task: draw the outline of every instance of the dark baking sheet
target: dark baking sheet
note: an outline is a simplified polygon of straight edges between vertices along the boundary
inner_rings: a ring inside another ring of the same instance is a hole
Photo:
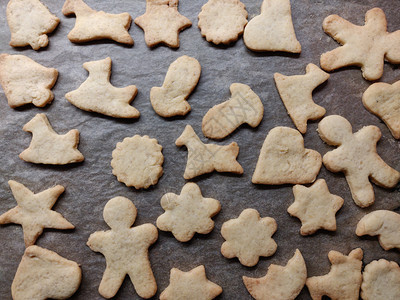
[[[330,173],[323,167],[318,177],[326,179],[331,192],[345,198],[345,204],[337,215],[337,232],[320,231],[313,236],[303,237],[299,234],[300,223],[298,219],[290,217],[286,210],[293,201],[292,186],[254,186],[251,180],[262,144],[268,131],[277,125],[295,128],[281,101],[274,84],[273,73],[278,72],[288,75],[303,74],[308,63],[319,64],[319,54],[337,47],[336,43],[322,31],[322,21],[328,15],[337,14],[359,25],[363,24],[365,11],[374,7],[381,7],[387,15],[389,32],[400,28],[400,2],[392,0],[359,1],[331,0],[291,0],[294,27],[302,48],[300,56],[281,53],[255,53],[246,49],[241,38],[230,47],[217,47],[203,40],[197,27],[197,16],[206,0],[197,1],[181,0],[178,11],[193,21],[193,26],[180,34],[181,47],[176,51],[162,46],[151,50],[145,44],[142,30],[133,23],[130,32],[136,43],[131,48],[113,42],[103,41],[81,45],[70,43],[66,36],[76,20],[63,16],[61,12],[63,1],[42,0],[62,21],[50,38],[50,46],[37,52],[29,48],[15,49],[8,45],[10,35],[5,16],[7,1],[0,0],[0,52],[26,55],[46,66],[59,69],[59,77],[54,89],[55,99],[52,104],[42,109],[30,106],[12,110],[7,104],[4,92],[0,90],[0,214],[17,205],[6,182],[11,179],[19,181],[36,193],[57,184],[65,186],[66,190],[53,207],[77,227],[74,231],[46,230],[36,243],[82,265],[83,276],[82,285],[72,299],[102,299],[97,291],[105,266],[104,256],[87,248],[86,242],[91,232],[108,229],[102,217],[103,207],[108,200],[118,195],[125,196],[132,200],[138,209],[136,224],[153,223],[163,211],[159,203],[162,195],[168,192],[179,193],[185,182],[183,176],[188,150],[175,147],[175,141],[187,124],[191,124],[203,141],[208,141],[201,133],[201,119],[211,106],[228,99],[230,84],[236,82],[248,84],[261,97],[265,108],[264,119],[256,130],[244,125],[218,145],[237,141],[240,147],[238,160],[244,168],[243,176],[213,173],[193,179],[200,187],[204,196],[219,199],[223,208],[215,218],[215,229],[208,235],[196,235],[189,243],[180,243],[169,233],[159,231],[159,239],[150,249],[150,259],[158,287],[156,298],[168,286],[170,268],[175,267],[187,271],[201,264],[205,265],[208,278],[221,286],[224,292],[217,299],[251,299],[242,282],[241,276],[262,277],[271,263],[284,265],[298,247],[306,260],[309,277],[329,272],[328,252],[333,249],[346,253],[359,246],[364,250],[364,264],[381,257],[399,262],[399,251],[383,251],[376,238],[358,238],[355,234],[356,224],[363,215],[377,209],[397,210],[400,203],[399,188],[390,191],[375,186],[376,203],[367,209],[361,209],[354,204],[347,183],[342,175]],[[400,143],[393,138],[384,123],[364,109],[361,100],[362,94],[371,83],[363,80],[359,68],[347,68],[331,74],[331,78],[314,92],[314,101],[327,109],[327,115],[339,114],[351,121],[354,131],[371,124],[378,126],[384,135],[378,145],[378,153],[392,166],[400,171]],[[66,92],[76,89],[87,77],[87,72],[81,67],[84,62],[102,59],[109,56],[113,59],[112,83],[119,87],[135,84],[140,92],[132,104],[142,113],[139,120],[121,120],[79,110],[63,98]],[[263,216],[269,216],[277,219],[278,229],[274,237],[279,249],[272,257],[264,258],[253,268],[244,267],[235,259],[228,260],[219,253],[223,240],[219,232],[224,221],[237,217],[244,208],[255,208]],[[164,174],[157,185],[147,190],[136,190],[118,182],[111,171],[111,153],[117,142],[136,134],[155,137],[164,148]],[[38,113],[45,112],[57,133],[65,133],[74,127],[80,131],[80,150],[85,156],[85,162],[72,166],[57,167],[29,164],[17,157],[30,143],[31,135],[22,131],[22,126]],[[189,99],[192,110],[187,116],[168,120],[160,117],[153,111],[149,101],[150,87],[162,85],[169,64],[182,55],[194,56],[201,63],[202,73],[199,84]],[[11,299],[10,286],[24,250],[23,235],[21,225],[0,226],[0,299]],[[145,12],[145,0],[116,0],[104,1],[86,0],[92,8],[113,13],[129,12],[133,19]],[[323,154],[333,148],[322,143],[316,131],[317,122],[311,122],[305,135],[305,145]],[[382,82],[392,83],[400,79],[400,71],[397,66],[385,64]],[[134,299],[138,297],[127,277],[115,299]],[[249,14],[249,19],[259,14],[262,0],[243,0]],[[310,299],[306,287],[297,299]]]

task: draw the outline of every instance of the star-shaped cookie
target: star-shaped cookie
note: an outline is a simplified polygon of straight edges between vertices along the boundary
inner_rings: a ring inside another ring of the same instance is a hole
[[[168,287],[162,292],[160,296],[160,300],[192,299],[199,300],[209,300],[213,299],[222,293],[222,288],[218,285],[210,281],[206,278],[205,269],[203,265],[201,265],[187,272],[183,272],[176,268],[171,269],[170,276],[170,283]]]
[[[214,227],[214,223],[211,218],[219,212],[221,208],[219,201],[212,198],[204,198],[198,185],[194,183],[187,183],[182,189],[181,194],[177,195],[173,193],[168,193],[163,196],[161,200],[161,205],[166,212],[157,218],[157,226],[160,230],[167,231],[171,231],[176,239],[182,242],[188,242],[196,233],[206,234],[212,231]]]
[[[319,229],[323,229],[332,231],[336,231],[336,221],[335,214],[342,206],[344,202],[343,198],[332,194],[329,191],[325,179],[318,179],[310,188],[300,185],[293,186],[293,192],[295,199],[295,201],[287,210],[290,215],[298,218],[302,221],[302,226],[300,231],[301,235],[309,235],[314,233]]]
[[[6,224],[13,223],[22,225],[24,234],[25,247],[33,245],[41,234],[44,228],[67,229],[72,229],[76,227],[67,221],[61,214],[52,210],[51,209],[59,197],[64,191],[64,187],[60,185],[55,186],[39,193],[35,194],[23,185],[15,181],[11,180],[8,182],[14,196],[18,204],[17,206],[0,216],[0,224]]]
[[[257,210],[253,209],[245,209],[237,219],[231,219],[223,224],[221,230],[221,234],[226,241],[222,244],[221,252],[224,257],[229,258],[238,257],[241,264],[250,267],[255,266],[258,262],[260,256],[268,257],[274,254],[278,246],[272,238],[272,235],[277,231],[277,224],[275,220],[269,217],[261,218]]]
[[[142,28],[145,33],[145,39],[146,43],[149,47],[153,47],[161,43],[162,43],[172,48],[179,48],[179,32],[192,25],[191,21],[178,12],[178,6],[179,0],[146,0],[146,13],[138,17],[134,20],[135,24]]]

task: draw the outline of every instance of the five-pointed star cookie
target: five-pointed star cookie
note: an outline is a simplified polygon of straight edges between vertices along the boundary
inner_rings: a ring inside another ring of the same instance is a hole
[[[12,209],[0,216],[0,224],[4,224],[13,223],[22,225],[24,234],[24,239],[26,247],[33,245],[41,234],[44,228],[67,229],[73,229],[75,226],[70,223],[59,213],[52,210],[51,209],[59,197],[64,191],[64,187],[60,185],[55,186],[39,193],[35,194],[23,185],[15,181],[11,180],[8,182],[18,205]]]
[[[342,45],[344,45],[321,55],[320,62],[321,68],[327,71],[331,71],[342,67],[354,65],[361,67],[363,77],[368,80],[377,80],[382,76],[384,63],[385,60],[392,63],[400,64],[400,52],[398,51],[400,43],[400,30],[390,33],[387,30],[387,22],[384,11],[379,8],[374,8],[366,12],[364,26],[355,25],[337,15],[331,15],[326,18],[323,23],[323,27],[324,31]]]
[[[336,231],[336,221],[335,214],[343,205],[344,201],[341,197],[334,195],[329,192],[325,179],[318,179],[310,188],[300,185],[293,186],[293,193],[295,197],[295,201],[287,210],[289,214],[300,219],[302,223],[302,226],[300,231],[301,235],[309,235],[314,233],[320,228],[332,231]]]
[[[153,47],[158,44],[162,43],[172,48],[176,48],[179,47],[179,32],[192,25],[191,21],[187,18],[181,15],[178,11],[178,6],[179,0],[147,0],[146,9],[146,13],[138,17],[133,21],[145,31],[145,39],[146,43],[149,47]]]
[[[257,210],[253,209],[245,209],[237,219],[231,219],[223,224],[221,230],[221,234],[226,241],[222,244],[221,251],[222,255],[228,258],[238,257],[241,264],[250,267],[255,266],[258,262],[260,256],[268,257],[274,254],[278,246],[272,238],[272,235],[277,231],[277,224],[275,220],[269,217],[261,218]]]
[[[176,239],[182,242],[188,242],[196,233],[206,234],[212,231],[214,227],[214,223],[211,218],[219,212],[221,208],[219,201],[212,198],[204,198],[198,185],[194,183],[187,183],[182,189],[181,194],[177,195],[173,193],[168,193],[163,196],[161,200],[161,205],[166,212],[157,218],[157,226],[160,230],[167,231],[171,231]]]
[[[192,299],[195,300],[209,300],[213,299],[222,293],[222,288],[218,285],[208,280],[206,277],[205,269],[203,265],[201,265],[187,272],[183,272],[176,268],[171,269],[170,276],[170,285],[162,292],[160,296],[160,300]]]

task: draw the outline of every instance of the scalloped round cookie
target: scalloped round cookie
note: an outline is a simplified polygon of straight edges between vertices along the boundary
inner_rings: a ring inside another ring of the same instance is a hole
[[[149,138],[147,135],[143,136],[135,135],[136,136],[126,138],[121,142],[117,143],[116,147],[112,153],[112,158],[111,165],[113,169],[113,173],[121,183],[125,183],[128,187],[132,186],[137,189],[149,187],[156,184],[163,173],[163,169],[162,166],[164,159],[162,152],[162,146],[158,144],[157,140]]]

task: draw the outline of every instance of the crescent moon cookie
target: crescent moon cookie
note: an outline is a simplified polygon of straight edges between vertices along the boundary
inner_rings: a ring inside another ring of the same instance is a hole
[[[321,55],[320,62],[321,68],[327,71],[332,71],[347,66],[357,66],[361,67],[363,77],[368,80],[377,80],[383,75],[384,60],[396,64],[400,64],[400,29],[390,34],[387,30],[387,22],[384,11],[378,7],[368,10],[365,16],[365,25],[361,26],[355,25],[337,15],[331,15],[325,18],[323,22],[323,28],[325,32],[343,46],[337,48]]]
[[[112,153],[112,159],[111,164],[113,171],[112,171],[119,181],[123,183],[128,187],[132,186],[137,189],[144,188],[146,189],[152,185],[156,185],[163,172],[162,166],[164,159],[162,152],[162,146],[158,144],[157,140],[149,138],[147,135],[143,136],[135,135],[135,136],[126,138],[121,142],[117,143],[116,147]]]
[[[57,81],[58,73],[57,69],[44,67],[28,57],[23,55],[18,55],[0,54],[0,82],[8,101],[9,107],[14,108],[30,103],[38,107],[43,107],[47,104],[50,104],[54,98],[54,95],[51,90]]]
[[[322,140],[328,144],[338,148],[323,155],[323,164],[332,172],[343,172],[349,185],[354,202],[361,207],[367,207],[373,204],[375,199],[373,187],[370,181],[370,177],[374,183],[386,188],[392,188],[396,186],[400,179],[400,173],[386,164],[378,154],[375,146],[381,137],[381,132],[379,128],[375,126],[365,126],[357,132],[353,134],[351,124],[344,118],[338,115],[331,115],[323,119],[318,125],[318,131]]]
[[[307,277],[307,271],[305,262],[300,252],[297,248],[294,255],[285,266],[281,266],[272,264],[268,267],[268,272],[264,277],[258,278],[252,278],[243,276],[243,281],[248,291],[255,300],[294,300],[304,287]]]
[[[35,50],[39,50],[41,47],[45,47],[48,45],[49,41],[47,34],[53,32],[60,22],[59,18],[50,12],[45,5],[44,5],[38,0],[10,0],[7,6],[6,15],[11,34],[10,46],[15,47],[23,47],[29,45]]]
[[[244,209],[238,218],[229,220],[222,225],[221,232],[222,237],[226,240],[221,247],[221,252],[224,257],[229,258],[237,257],[242,265],[249,267],[255,266],[258,262],[260,256],[267,257],[272,255],[276,252],[277,246],[276,242],[272,239],[272,235],[277,231],[277,223],[273,218],[267,217],[261,218],[257,210],[253,209]]]
[[[241,34],[242,34],[247,23],[247,18],[248,14],[243,3],[238,0],[209,0],[202,8],[198,16],[198,27],[200,28],[202,36],[205,37],[208,42],[211,42],[217,45],[222,44],[227,45],[237,40]]]
[[[357,225],[356,232],[357,236],[361,236],[366,235],[374,236],[378,235],[379,242],[383,249],[388,250],[395,248],[400,249],[400,214],[387,210],[378,210],[370,213],[366,215],[359,221]]]

